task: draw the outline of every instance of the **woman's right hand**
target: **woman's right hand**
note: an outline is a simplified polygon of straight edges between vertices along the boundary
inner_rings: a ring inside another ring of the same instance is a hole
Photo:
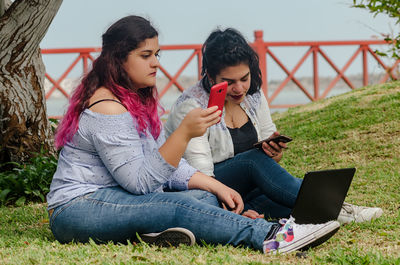
[[[260,214],[257,212],[253,210],[250,209],[242,213],[242,217],[243,216],[253,219],[262,218],[262,219],[264,218],[264,214]]]
[[[220,116],[221,111],[217,111],[217,107],[215,106],[205,109],[197,108],[190,111],[185,117],[182,121],[177,129],[168,137],[163,145],[158,149],[161,155],[171,166],[177,167],[186,149],[187,145],[192,138],[202,136],[206,132],[207,128],[219,122],[220,120],[219,114]]]
[[[206,132],[207,128],[219,122],[221,118],[220,117],[221,111],[216,107],[218,106],[214,106],[206,109],[197,108],[190,111],[184,118],[179,126],[184,132],[188,140],[192,138],[202,136]]]

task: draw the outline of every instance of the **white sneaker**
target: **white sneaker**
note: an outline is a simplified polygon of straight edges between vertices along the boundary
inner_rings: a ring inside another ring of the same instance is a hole
[[[326,241],[338,230],[340,226],[339,222],[335,221],[331,221],[321,224],[296,224],[294,218],[290,216],[290,219],[281,219],[280,222],[283,226],[279,230],[273,239],[265,241],[263,244],[264,253],[288,253],[293,251],[310,247],[314,247]]]
[[[176,227],[174,228],[170,228],[159,233],[155,233],[141,234],[140,237],[142,241],[147,243],[152,244],[163,247],[174,247],[179,246],[180,243],[185,245],[192,246],[195,244],[195,237],[193,233],[189,230],[184,228]]]
[[[370,220],[378,218],[383,214],[383,210],[381,208],[373,207],[367,207],[354,205],[344,202],[340,213],[338,217],[338,221],[342,224],[346,224],[354,221],[355,222],[359,223],[360,222],[370,221]]]

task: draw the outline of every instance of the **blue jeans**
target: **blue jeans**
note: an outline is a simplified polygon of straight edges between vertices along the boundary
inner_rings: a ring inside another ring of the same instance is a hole
[[[220,208],[219,203],[215,196],[208,192],[200,190],[192,190],[177,192],[152,193],[144,195],[134,195],[124,190],[119,187],[104,188],[83,196],[78,197],[67,203],[55,208],[50,218],[50,227],[56,239],[62,243],[74,241],[86,242],[91,238],[96,242],[105,242],[109,241],[122,242],[136,239],[136,233],[140,234],[144,233],[157,232],[173,227],[183,227],[193,232],[197,240],[203,240],[208,243],[219,244],[245,245],[262,251],[262,243],[270,231],[273,224],[262,219],[253,220]]]
[[[261,150],[257,149],[252,149],[234,156],[234,157],[214,165],[214,172],[216,179],[240,193],[245,203],[245,210],[252,209],[260,213],[264,213],[265,217],[279,218],[289,216],[294,205],[303,179],[294,177]]]

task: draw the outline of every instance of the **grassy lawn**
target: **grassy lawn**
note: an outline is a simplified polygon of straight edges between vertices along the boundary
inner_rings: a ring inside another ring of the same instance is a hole
[[[266,256],[257,251],[240,247],[225,246],[197,245],[193,247],[161,248],[141,244],[117,245],[113,244],[97,245],[93,243],[60,245],[54,238],[49,229],[45,204],[31,204],[20,207],[0,207],[0,264],[263,264],[267,263],[278,264],[400,264],[400,82],[362,88],[336,97],[291,109],[286,112],[272,115],[280,132],[289,135],[294,139],[281,162],[286,169],[296,176],[301,177],[308,171],[331,168],[356,167],[357,171],[347,197],[346,201],[354,204],[381,207],[384,211],[384,216],[370,223],[350,224],[341,227],[338,233],[326,243],[308,252],[305,258],[298,257],[294,254],[271,256]]]

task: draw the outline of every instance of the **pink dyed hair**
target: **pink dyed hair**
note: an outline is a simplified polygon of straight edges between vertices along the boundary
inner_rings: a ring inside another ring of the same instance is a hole
[[[117,85],[112,88],[110,88],[111,92],[119,98],[122,103],[128,110],[137,122],[137,130],[142,133],[146,134],[147,127],[149,127],[150,132],[156,140],[160,134],[162,125],[159,116],[159,110],[164,111],[160,105],[158,100],[157,89],[154,89],[154,98],[147,98],[144,103],[136,93]],[[82,112],[82,107],[81,96],[86,87],[81,83],[76,89],[72,96],[71,95],[69,106],[66,113],[58,126],[55,138],[55,144],[56,148],[60,148],[70,141],[78,129],[79,118]]]
[[[102,36],[103,42],[101,55],[93,62],[93,68],[83,79],[81,83],[76,89],[71,96],[68,109],[58,127],[55,138],[55,142],[56,148],[60,148],[70,141],[78,129],[79,119],[82,112],[87,108],[90,98],[98,88],[103,86],[110,90],[122,103],[125,106],[137,123],[136,127],[139,132],[146,134],[148,129],[155,139],[159,137],[162,126],[158,111],[164,111],[160,105],[158,100],[158,96],[156,87],[141,88],[137,89],[122,66],[130,52],[138,47],[144,40],[155,37],[159,34],[151,25],[149,21],[139,16],[127,16],[114,23]]]

